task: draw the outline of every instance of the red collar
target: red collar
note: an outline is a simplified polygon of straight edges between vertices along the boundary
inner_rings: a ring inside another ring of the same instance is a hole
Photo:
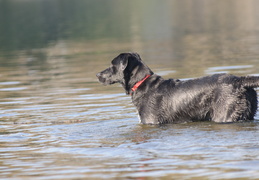
[[[152,75],[147,75],[145,78],[135,84],[131,89],[133,92],[137,90],[137,89],[145,80],[151,76]]]

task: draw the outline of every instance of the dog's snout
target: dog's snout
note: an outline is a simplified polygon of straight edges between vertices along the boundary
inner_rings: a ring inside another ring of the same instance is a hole
[[[101,75],[101,73],[97,73],[96,76],[99,78]]]

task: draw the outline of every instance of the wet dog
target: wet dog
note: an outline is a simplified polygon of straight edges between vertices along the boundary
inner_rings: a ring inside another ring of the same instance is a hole
[[[121,83],[127,94],[131,95],[133,104],[136,106],[140,117],[141,123],[146,124],[155,124],[176,123],[198,121],[231,122],[254,120],[253,119],[257,109],[257,94],[254,88],[259,87],[259,77],[253,76],[240,76],[242,77],[226,74],[219,74],[183,81],[176,79],[171,79],[165,80],[160,76],[153,73],[149,67],[145,65],[137,53],[123,53],[113,59],[110,67],[97,74],[99,81],[105,85],[117,83]]]

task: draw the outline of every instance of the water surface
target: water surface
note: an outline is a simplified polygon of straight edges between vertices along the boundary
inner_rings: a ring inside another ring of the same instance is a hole
[[[259,177],[259,114],[256,115],[254,121],[243,123],[219,124],[208,122],[201,122],[167,125],[158,127],[139,124],[138,116],[129,96],[126,96],[120,85],[104,86],[98,83],[95,74],[108,66],[111,60],[121,52],[138,52],[153,71],[167,78],[171,77],[175,78],[186,79],[224,72],[239,75],[259,75],[259,12],[254,8],[259,6],[258,1],[250,0],[210,1],[166,0],[162,2],[157,0],[129,1],[105,0],[69,1],[46,0],[34,1],[0,1],[0,160],[0,178],[5,179],[204,179],[255,179]]]

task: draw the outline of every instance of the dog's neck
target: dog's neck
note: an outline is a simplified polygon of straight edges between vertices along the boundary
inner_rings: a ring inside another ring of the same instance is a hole
[[[151,74],[147,75],[146,74],[145,78],[140,81],[139,81],[131,88],[132,92],[136,91],[139,86],[148,78],[152,75],[149,75]]]
[[[135,92],[132,89],[135,85],[139,83],[136,88],[133,89],[138,89],[139,86],[148,78],[144,78],[148,75],[153,75],[153,73],[148,67],[143,64],[141,64],[137,66],[133,66],[129,64],[125,70],[124,73],[124,78],[122,83],[121,83],[126,91],[126,94],[132,94],[132,92]],[[144,81],[142,82],[141,82],[142,80]]]

